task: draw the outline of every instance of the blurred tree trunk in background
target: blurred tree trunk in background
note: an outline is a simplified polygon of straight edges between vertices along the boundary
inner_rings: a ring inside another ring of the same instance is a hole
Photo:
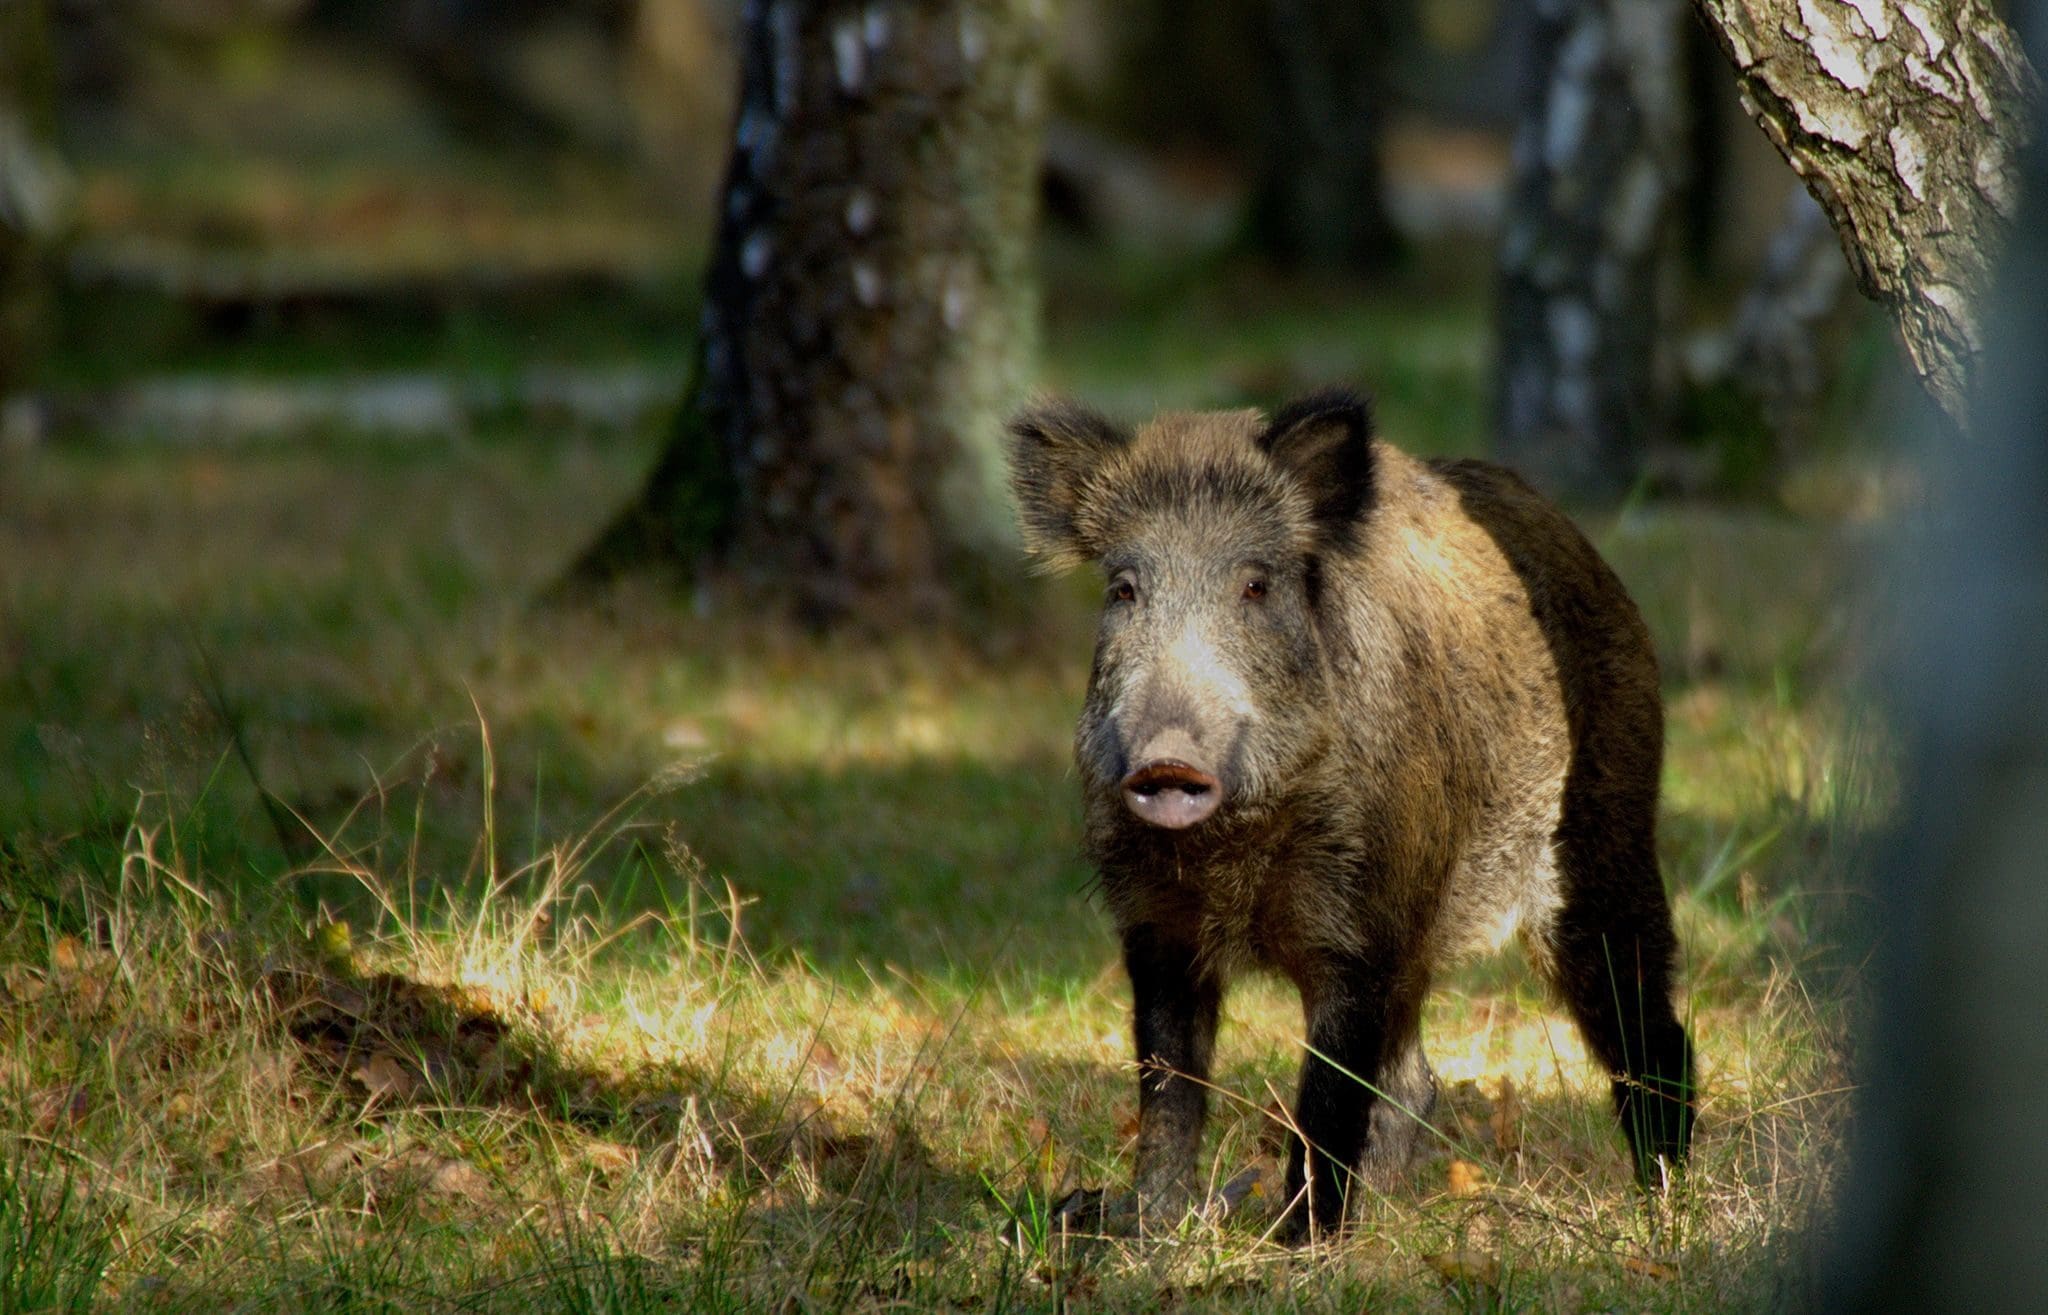
[[[1526,98],[1515,136],[1500,258],[1499,351],[1496,435],[1498,453],[1549,491],[1569,497],[1609,498],[1630,488],[1643,473],[1650,448],[1667,426],[1674,373],[1667,322],[1675,239],[1674,202],[1683,179],[1687,112],[1681,54],[1683,0],[1552,0],[1532,11]]]
[[[1816,5],[1810,0],[1694,0],[1734,65],[1745,105],[1827,212],[1862,290],[1892,311],[1917,374],[1956,426],[1967,425],[1967,397],[1980,345],[1978,306],[2016,202],[2015,163],[2038,82],[2014,36],[1984,0],[1935,5],[1888,0]]]
[[[43,0],[5,0],[0,3],[0,402],[22,390],[32,376],[44,335],[48,309],[42,246],[57,223],[62,191],[62,174],[49,143],[54,127],[54,72]]]
[[[1753,401],[1775,447],[1774,469],[1801,447],[1811,433],[1840,352],[1846,309],[1856,301],[1849,293],[1851,274],[1825,213],[1808,193],[1795,190],[1789,197],[1784,219],[1771,237],[1762,265],[1736,310],[1719,374]]]
[[[742,14],[740,100],[709,272],[695,382],[675,432],[643,491],[572,573],[585,581],[664,561],[695,571],[705,565],[820,624],[854,619],[877,625],[944,614],[1007,535],[996,440],[1003,413],[1020,391],[1034,344],[1035,288],[1030,276],[1046,38],[1032,0],[752,2]]]
[[[1382,150],[1387,110],[1386,60],[1394,34],[1394,0],[1331,4],[1318,0],[1265,0],[1263,22],[1266,43],[1263,139],[1250,215],[1253,245],[1285,266],[1370,272],[1387,266],[1395,250],[1395,235],[1385,207]]]

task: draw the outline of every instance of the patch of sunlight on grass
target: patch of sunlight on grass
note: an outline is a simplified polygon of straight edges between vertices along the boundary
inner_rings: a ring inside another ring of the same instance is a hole
[[[1021,1247],[998,1233],[1072,1187],[1127,1178],[1136,1100],[1126,987],[1103,913],[1088,901],[1069,751],[1090,643],[1085,591],[1048,594],[1042,625],[1003,648],[921,639],[862,647],[700,619],[661,594],[625,588],[583,610],[536,612],[527,603],[640,470],[636,451],[509,442],[490,454],[361,446],[238,454],[53,450],[0,492],[0,602],[9,686],[0,733],[0,1214],[51,1201],[51,1267],[91,1261],[105,1303],[499,1309],[1150,1308],[1442,1310],[1446,1280],[1422,1256],[1483,1258],[1506,1308],[1674,1310],[1776,1304],[1814,1213],[1835,1191],[1858,982],[1833,906],[1893,796],[1888,736],[1858,699],[1844,545],[1834,528],[1731,513],[1638,509],[1601,536],[1664,652],[1671,728],[1661,855],[1675,901],[1704,1101],[1694,1169],[1664,1206],[1641,1207],[1598,1073],[1563,1017],[1512,959],[1448,973],[1427,1008],[1426,1044],[1444,1084],[1430,1151],[1342,1243],[1297,1255],[1262,1241],[1263,1209],[1140,1244]],[[1300,1002],[1284,983],[1250,980],[1228,1001],[1204,1169],[1216,1183],[1269,1159],[1302,1055]]]

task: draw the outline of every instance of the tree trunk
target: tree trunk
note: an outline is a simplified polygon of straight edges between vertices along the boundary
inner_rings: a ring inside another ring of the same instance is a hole
[[[1609,498],[1630,488],[1643,473],[1651,444],[1667,422],[1674,368],[1668,351],[1674,198],[1682,181],[1686,117],[1681,70],[1682,0],[1552,0],[1531,14],[1529,90],[1513,143],[1512,172],[1500,259],[1497,443],[1500,454],[1553,492],[1570,497]]]
[[[1385,267],[1395,250],[1395,237],[1384,202],[1382,143],[1387,107],[1386,58],[1393,35],[1389,0],[1331,4],[1318,0],[1266,0],[1264,19],[1267,41],[1264,145],[1250,217],[1254,244],[1283,265],[1368,272]]]
[[[1790,196],[1785,217],[1769,242],[1762,267],[1741,301],[1731,326],[1725,370],[1728,381],[1754,400],[1780,461],[1800,447],[1812,428],[1839,353],[1844,306],[1857,304],[1849,294],[1850,273],[1824,213],[1809,195],[1795,189]]]
[[[1745,106],[1826,210],[1861,289],[1893,312],[1915,371],[1957,428],[1968,426],[1968,395],[1981,342],[1978,312],[1992,264],[2014,211],[2016,154],[2024,143],[2038,81],[2013,35],[1985,0],[1932,4],[1900,0],[1694,0],[1734,65]]]
[[[37,0],[0,3],[0,403],[24,389],[33,376],[43,340],[48,309],[42,248],[56,227],[62,206],[63,172],[48,144],[52,129],[54,79],[44,5]]]
[[[853,618],[880,624],[944,612],[970,562],[1005,541],[997,440],[1002,411],[1017,398],[1034,343],[1035,296],[1029,275],[1045,36],[1031,0],[753,2],[742,13],[741,95],[706,291],[696,382],[676,431],[641,498],[578,565],[581,578],[605,577],[654,559],[717,567],[741,585],[765,587],[818,624]]]

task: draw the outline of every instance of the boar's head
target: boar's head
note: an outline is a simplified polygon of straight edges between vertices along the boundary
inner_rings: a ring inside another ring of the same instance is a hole
[[[1077,760],[1088,791],[1100,800],[1114,794],[1139,822],[1175,832],[1198,826],[1222,812],[1258,806],[1327,743],[1331,718],[1324,646],[1323,573],[1331,557],[1349,548],[1372,495],[1374,465],[1368,405],[1355,394],[1331,390],[1296,401],[1267,422],[1257,412],[1167,413],[1132,432],[1070,402],[1048,402],[1027,410],[1011,423],[1011,476],[1026,547],[1056,568],[1094,561],[1104,572],[1104,600],[1089,691],[1077,734]]]

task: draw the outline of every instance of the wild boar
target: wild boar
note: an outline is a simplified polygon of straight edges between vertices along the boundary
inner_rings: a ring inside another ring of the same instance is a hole
[[[1676,944],[1654,847],[1663,738],[1658,669],[1646,627],[1621,583],[1571,521],[1508,470],[1477,460],[1419,460],[1375,438],[1364,399],[1340,389],[1303,398],[1266,420],[1254,411],[1163,414],[1133,432],[1071,402],[1037,404],[1010,424],[1010,472],[1026,547],[1054,568],[1099,562],[1106,592],[1075,751],[1084,797],[1086,845],[1117,928],[1133,993],[1140,1101],[1134,1192],[1075,1194],[1063,1222],[1118,1227],[1177,1214],[1191,1202],[1219,1011],[1230,977],[1248,969],[1275,970],[1301,991],[1307,1034],[1279,1232],[1291,1241],[1340,1228],[1355,1176],[1386,1177],[1406,1163],[1437,1094],[1419,1025],[1432,974],[1461,955],[1517,936],[1612,1078],[1613,1101],[1642,1183],[1652,1187],[1687,1154],[1694,1115],[1692,1046],[1671,999]]]

